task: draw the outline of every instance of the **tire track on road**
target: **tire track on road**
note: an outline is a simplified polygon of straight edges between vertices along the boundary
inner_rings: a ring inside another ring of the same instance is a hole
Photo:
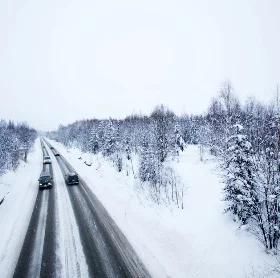
[[[37,198],[36,200],[34,209],[29,226],[24,242],[18,262],[14,274],[13,278],[26,277],[34,278],[36,277],[40,277],[41,265],[43,253],[45,233],[47,219],[47,215],[49,195],[48,190],[43,192],[38,192]]]
[[[30,278],[45,277],[56,277],[56,263],[57,259],[55,251],[55,246],[56,238],[55,234],[56,226],[56,217],[55,194],[53,190],[39,190],[39,186],[38,191],[34,207],[31,218],[17,264],[14,273],[13,277],[18,278],[26,277]],[[48,154],[41,140],[41,143],[43,156]],[[53,177],[52,165],[50,163],[50,173]],[[47,166],[43,165],[43,169]]]
[[[58,222],[57,227],[57,252],[60,259],[60,273],[59,277],[67,277],[72,278],[80,277],[84,278],[89,277],[88,268],[82,246],[78,227],[68,192],[65,184],[64,179],[59,166],[52,153],[53,166],[55,183],[55,190],[57,198],[57,218]]]
[[[115,277],[126,278],[133,278],[138,277],[140,278],[151,277],[150,275],[126,238],[100,202],[94,194],[88,187],[84,181],[80,178],[80,185],[68,186],[67,187],[74,211],[79,230],[84,251],[89,269],[90,276],[97,278]],[[67,171],[76,172],[74,168],[70,165],[62,155],[55,157],[63,174]],[[56,149],[52,149],[53,153],[57,153]],[[46,143],[49,147],[51,146],[47,141]]]

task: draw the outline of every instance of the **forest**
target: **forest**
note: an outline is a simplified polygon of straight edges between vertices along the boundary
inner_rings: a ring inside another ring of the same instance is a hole
[[[37,132],[33,129],[22,123],[16,124],[11,121],[7,122],[3,120],[0,123],[0,175],[4,173],[9,170],[15,170],[19,164],[21,158],[23,158],[22,151],[28,152],[32,146],[37,136]]]
[[[184,188],[178,181],[174,170],[168,163],[180,155],[189,144],[195,144],[199,146],[202,161],[205,152],[208,152],[218,160],[222,170],[225,186],[224,191],[226,210],[240,226],[245,227],[255,234],[268,250],[277,250],[280,234],[280,216],[279,203],[280,199],[279,120],[278,98],[268,104],[263,104],[254,99],[248,99],[243,105],[236,96],[230,83],[226,83],[215,98],[213,98],[206,112],[200,115],[177,115],[163,105],[156,107],[149,116],[139,115],[128,116],[124,119],[91,119],[78,121],[66,126],[60,126],[58,130],[49,134],[49,136],[69,147],[77,147],[83,151],[101,155],[112,162],[117,171],[122,172],[125,165],[131,165],[133,174],[150,193],[151,197],[156,203],[175,204],[180,208],[184,208],[183,200]],[[137,160],[137,167],[133,166],[132,159]]]

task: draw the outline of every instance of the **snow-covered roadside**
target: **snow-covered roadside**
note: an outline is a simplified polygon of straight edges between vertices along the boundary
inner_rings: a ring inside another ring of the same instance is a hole
[[[5,193],[9,192],[6,196],[5,200],[0,206],[0,227],[1,231],[0,248],[0,277],[11,277],[17,262],[25,236],[33,209],[38,189],[37,181],[42,167],[42,155],[39,138],[37,139],[32,150],[29,154],[27,163],[22,162],[16,171],[12,171],[0,177],[0,187],[5,187]]]
[[[274,258],[265,253],[261,244],[251,235],[247,231],[238,230],[236,225],[229,216],[223,213],[224,207],[222,190],[223,186],[217,173],[214,161],[201,162],[199,158],[199,152],[196,146],[189,146],[181,156],[178,162],[174,162],[174,167],[187,187],[184,199],[185,208],[183,211],[178,209],[169,209],[153,205],[145,199],[136,194],[133,178],[117,172],[107,160],[87,154],[82,156],[92,161],[92,166],[87,166],[78,157],[82,155],[80,151],[72,149],[68,151],[64,146],[58,143],[52,142],[59,151],[63,154],[82,176],[107,209],[133,246],[154,277],[168,277],[226,278],[231,277],[235,278],[252,277],[278,277],[266,271],[274,262]]]

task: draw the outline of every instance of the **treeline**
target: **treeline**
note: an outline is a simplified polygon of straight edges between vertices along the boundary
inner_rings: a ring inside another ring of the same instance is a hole
[[[241,225],[246,225],[250,231],[255,233],[268,249],[277,249],[280,235],[280,214],[279,203],[280,199],[279,152],[280,141],[279,124],[279,112],[277,100],[267,106],[251,98],[243,105],[234,94],[230,84],[226,84],[221,90],[218,97],[214,98],[205,114],[193,116],[188,115],[176,116],[173,112],[162,106],[157,107],[149,116],[134,115],[122,120],[111,119],[103,120],[94,119],[75,122],[67,126],[62,126],[51,135],[66,145],[78,147],[84,151],[96,154],[101,153],[112,160],[117,170],[122,171],[124,167],[136,155],[139,161],[137,169],[133,169],[135,175],[141,182],[144,188],[148,188],[156,202],[166,201],[175,202],[178,206],[183,207],[183,188],[178,181],[174,171],[167,162],[180,154],[188,144],[199,144],[201,152],[201,159],[203,159],[203,150],[208,150],[219,159],[223,168],[225,183],[225,200],[227,204],[227,209]]]
[[[158,106],[150,116],[140,116],[136,115],[128,117],[123,120],[108,119],[104,120],[86,120],[76,122],[67,126],[62,126],[50,136],[68,146],[74,146],[79,148],[83,151],[95,154],[101,153],[105,157],[111,160],[118,171],[120,172],[129,167],[131,169],[126,173],[130,173],[140,180],[144,188],[149,190],[153,199],[158,203],[163,201],[168,202],[174,202],[179,206],[183,206],[182,189],[176,181],[176,176],[173,171],[166,162],[184,148],[182,133],[180,129],[178,117],[172,112],[163,106]]]
[[[31,147],[38,133],[33,129],[24,124],[16,124],[10,121],[8,122],[1,120],[0,123],[0,174],[4,173],[8,170],[15,170],[18,166],[21,154],[21,149],[24,148],[28,151]]]

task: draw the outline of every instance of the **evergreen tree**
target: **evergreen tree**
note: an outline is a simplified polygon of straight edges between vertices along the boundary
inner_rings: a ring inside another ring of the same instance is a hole
[[[242,224],[246,224],[250,218],[256,211],[258,205],[257,186],[255,172],[255,167],[252,156],[252,145],[247,141],[246,137],[243,133],[243,128],[240,124],[233,125],[233,132],[228,141],[228,147],[225,154],[225,161],[224,166],[226,174],[225,179],[226,186],[225,187],[225,199],[228,203],[227,211],[231,211],[241,222]]]

